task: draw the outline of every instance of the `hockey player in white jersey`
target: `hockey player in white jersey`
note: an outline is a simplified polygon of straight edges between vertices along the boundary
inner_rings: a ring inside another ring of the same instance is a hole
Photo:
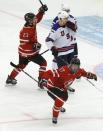
[[[77,26],[77,21],[75,17],[70,14],[70,9],[68,5],[69,4],[63,4],[62,3],[61,8],[62,11],[66,11],[67,12],[69,16],[68,17],[68,26],[73,32],[73,39],[76,46],[75,47],[74,54],[76,58],[78,55],[78,51],[77,47],[78,49],[77,44],[76,38]],[[55,69],[59,68],[58,67],[57,64],[55,60],[53,60],[52,64],[52,68]],[[58,24],[58,16],[56,16],[53,21],[52,24],[52,29],[53,27],[57,22]],[[59,13],[58,12],[58,14],[59,14]]]
[[[74,41],[75,41],[74,35],[74,31],[72,29],[68,28],[68,18],[69,16],[67,12],[63,11],[61,11],[58,15],[58,22],[54,24],[54,26],[52,28],[51,32],[50,32],[48,37],[46,39],[46,43],[48,47],[52,52],[52,53],[56,59],[58,59],[58,67],[59,67],[65,64],[64,62],[59,59],[57,58],[59,57],[63,57],[63,59],[69,63],[71,59],[71,58],[68,59],[66,58],[68,54],[69,56],[72,55],[72,59],[74,57],[74,53],[75,45],[76,45]],[[75,53],[76,55],[78,54],[78,50],[77,48]]]
[[[57,63],[57,68],[63,66],[67,63],[69,64],[72,58],[78,55],[77,43],[75,43],[74,31],[68,27],[69,23],[68,22],[68,18],[69,16],[67,12],[65,11],[61,11],[58,15],[58,22],[54,24],[50,33],[46,40],[46,43],[48,47],[52,52],[52,55],[53,53],[55,59],[53,61]],[[70,88],[70,91],[72,92],[76,91],[74,89]]]

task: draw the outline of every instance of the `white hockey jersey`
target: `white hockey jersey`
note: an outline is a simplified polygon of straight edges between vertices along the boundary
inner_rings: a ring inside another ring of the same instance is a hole
[[[71,23],[75,24],[75,25],[77,29],[77,21],[75,17],[70,14],[68,18],[68,21],[73,22]],[[53,28],[54,27],[57,22],[58,24],[58,16],[56,16],[53,20],[51,28],[52,27]],[[73,35],[74,39],[73,39],[75,43],[77,43],[76,38],[76,32],[78,31],[74,32],[73,30]]]
[[[58,56],[63,55],[64,55],[74,52],[74,45],[75,47],[74,38],[74,32],[72,30],[65,26],[66,27],[60,27],[58,23],[57,23],[53,25],[51,32],[50,32],[48,37],[46,39],[46,43],[48,48],[50,49],[54,46],[57,48],[58,52]]]

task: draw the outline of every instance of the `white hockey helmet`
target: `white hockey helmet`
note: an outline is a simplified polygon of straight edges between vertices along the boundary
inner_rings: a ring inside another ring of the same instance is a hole
[[[70,6],[69,8],[68,4],[62,4],[61,6],[61,10],[64,11],[66,11],[68,14],[70,11]]]
[[[68,20],[69,14],[65,11],[61,11],[58,15],[58,22],[60,26],[65,26]]]
[[[58,13],[58,19],[64,19],[69,17],[68,13],[66,11],[62,11]]]

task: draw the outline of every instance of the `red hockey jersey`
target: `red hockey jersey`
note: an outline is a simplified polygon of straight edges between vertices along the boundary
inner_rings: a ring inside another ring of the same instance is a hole
[[[79,69],[77,73],[76,74],[72,74],[68,66],[64,66],[56,70],[51,71],[53,70],[48,70],[48,71],[44,73],[43,78],[44,79],[48,80],[47,87],[50,88],[55,87],[59,88],[63,90],[67,90],[67,88],[75,79],[76,78],[82,76],[86,77],[87,73],[84,69]]]
[[[39,51],[40,50],[35,50],[34,48],[35,44],[37,44],[38,43],[37,36],[36,24],[34,24],[36,25],[32,27],[28,26],[30,27],[26,27],[24,26],[23,28],[20,32],[19,39],[20,37],[20,44],[18,48],[19,55],[24,56],[22,57],[27,57],[32,56],[38,53]],[[38,23],[40,22],[43,16],[43,13],[38,13],[36,16],[36,23]]]

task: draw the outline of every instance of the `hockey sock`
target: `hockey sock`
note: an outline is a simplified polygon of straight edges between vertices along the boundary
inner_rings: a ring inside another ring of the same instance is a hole
[[[39,77],[41,78],[46,70],[47,63],[44,62],[44,63],[40,65],[39,72]]]
[[[19,68],[14,68],[10,75],[11,78],[15,78],[19,73],[20,72],[22,71],[19,69],[23,69],[27,66],[25,65],[19,65]]]
[[[65,102],[63,102],[56,98],[55,101],[53,109],[53,117],[56,117],[57,118],[59,114],[60,110],[64,103]]]

